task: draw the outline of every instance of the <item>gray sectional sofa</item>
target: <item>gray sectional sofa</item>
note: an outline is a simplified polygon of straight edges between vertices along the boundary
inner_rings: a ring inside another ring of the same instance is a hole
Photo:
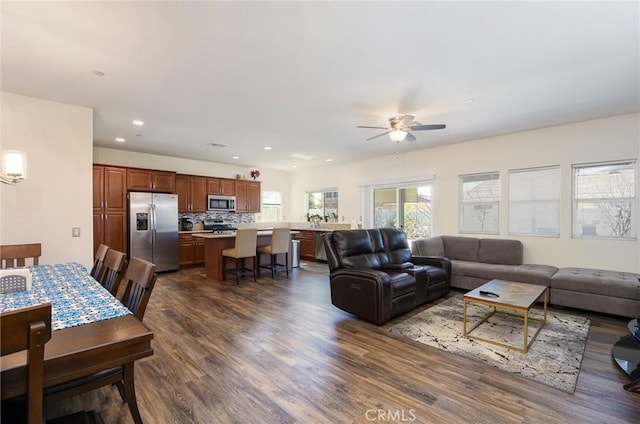
[[[419,256],[442,256],[450,259],[452,268],[450,281],[451,287],[469,290],[476,288],[492,279],[497,279],[549,286],[550,303],[557,306],[564,306],[634,318],[640,317],[640,274],[582,268],[565,268],[559,269],[553,266],[537,264],[523,264],[523,244],[518,240],[480,238],[457,236],[438,236],[432,238],[415,240],[412,246],[413,254]]]

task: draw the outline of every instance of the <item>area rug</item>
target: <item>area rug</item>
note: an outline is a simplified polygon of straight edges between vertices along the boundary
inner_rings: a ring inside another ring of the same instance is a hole
[[[464,337],[463,332],[463,305],[462,296],[456,296],[423,311],[391,327],[390,332],[439,349],[485,363],[516,375],[539,382],[569,393],[574,392],[581,365],[590,323],[588,319],[548,310],[546,323],[532,344],[530,339],[541,323],[529,320],[529,351],[524,353]],[[472,335],[516,346],[521,348],[523,344],[523,318],[504,314],[496,314],[473,330]],[[481,320],[490,310],[488,306],[468,304],[467,309],[468,329]],[[535,308],[530,311],[530,317],[542,318],[543,310]]]

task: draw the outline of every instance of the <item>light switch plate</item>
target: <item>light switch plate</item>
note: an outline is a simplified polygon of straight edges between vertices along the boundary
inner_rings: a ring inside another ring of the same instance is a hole
[[[80,227],[73,227],[72,230],[72,237],[80,237],[81,234]]]

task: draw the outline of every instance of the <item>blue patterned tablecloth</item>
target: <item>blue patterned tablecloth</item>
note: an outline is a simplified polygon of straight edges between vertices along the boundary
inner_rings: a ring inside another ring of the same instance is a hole
[[[47,302],[52,303],[52,329],[56,330],[130,314],[132,313],[94,279],[90,275],[85,267],[78,263],[65,263],[63,264],[41,265],[27,267],[32,271],[32,289],[28,291],[0,294],[0,312],[4,312]]]

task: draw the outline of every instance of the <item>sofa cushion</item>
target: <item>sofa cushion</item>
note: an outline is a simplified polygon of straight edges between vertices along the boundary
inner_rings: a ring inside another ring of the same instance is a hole
[[[515,265],[504,265],[454,260],[452,263],[452,274],[483,279],[487,281],[494,279],[549,286],[551,278],[558,269],[552,266],[531,264]]]
[[[337,252],[341,260],[342,266],[346,268],[367,269],[380,269],[381,265],[379,255],[374,249],[374,244],[372,238],[367,230],[353,230],[351,231],[334,231],[333,236]]]
[[[492,239],[484,238],[479,241],[477,261],[485,263],[509,265],[521,265],[523,262],[523,245],[520,240]]]
[[[437,237],[426,238],[415,240],[413,243],[414,254],[421,256],[435,256],[444,257],[444,250],[443,239],[439,236],[435,236]]]
[[[575,292],[589,293],[607,296],[640,300],[640,283],[638,279],[640,275],[631,273],[585,268],[561,268],[551,279],[551,286],[552,288]]]
[[[471,237],[449,236],[442,236],[444,251],[444,256],[450,259],[469,261],[477,261],[477,256],[480,239]]]
[[[393,228],[381,228],[379,231],[382,237],[382,241],[384,244],[384,249],[387,253],[388,257],[385,259],[392,264],[400,264],[411,261],[411,253],[406,234],[404,231]],[[383,258],[383,268],[385,266]]]

